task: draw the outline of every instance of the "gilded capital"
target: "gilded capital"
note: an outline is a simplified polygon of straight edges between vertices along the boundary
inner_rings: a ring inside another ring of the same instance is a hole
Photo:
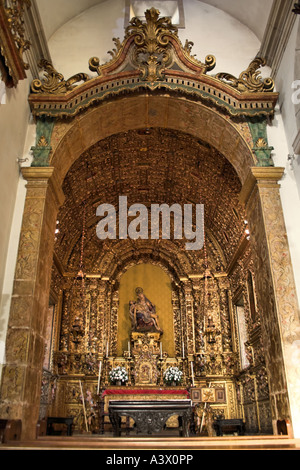
[[[285,168],[281,167],[252,167],[244,184],[239,196],[240,202],[244,205],[246,205],[255,187],[268,187],[279,188],[279,182],[283,176]]]

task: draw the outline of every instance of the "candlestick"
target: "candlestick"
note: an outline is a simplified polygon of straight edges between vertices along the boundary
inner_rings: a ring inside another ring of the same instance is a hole
[[[130,341],[128,341],[128,348],[129,358],[131,353],[130,348]]]
[[[100,385],[101,375],[102,365],[102,361],[100,360],[99,366],[98,379],[97,393],[99,396]]]
[[[191,368],[192,380],[192,384],[194,387],[194,374],[193,365],[193,361],[191,361]]]
[[[109,345],[107,340],[106,349],[106,356],[108,359],[108,353]]]
[[[88,426],[88,424],[86,412],[84,399],[82,385],[80,379],[79,382],[81,392],[82,402],[84,414],[85,422],[86,426],[86,430],[87,432],[89,431]]]
[[[184,341],[182,344],[182,354],[183,360],[185,357],[185,352],[184,345]]]

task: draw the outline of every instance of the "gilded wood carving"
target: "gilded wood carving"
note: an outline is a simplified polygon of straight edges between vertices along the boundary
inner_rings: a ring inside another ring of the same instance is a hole
[[[123,42],[118,38],[113,38],[116,47],[111,52],[112,60],[102,65],[97,57],[92,57],[89,61],[90,70],[97,73],[98,78],[79,73],[67,80],[49,63],[44,61],[40,64],[46,73],[43,79],[33,81],[29,100],[33,114],[37,116],[73,116],[95,103],[119,95],[144,90],[167,90],[180,96],[184,95],[191,99],[207,101],[227,113],[238,116],[272,116],[279,95],[273,92],[274,84],[272,79],[262,80],[258,69],[265,64],[264,59],[256,58],[238,79],[227,73],[221,73],[214,76],[207,73],[215,68],[216,60],[214,56],[208,55],[203,63],[191,55],[192,41],[186,41],[184,47],[179,39],[176,27],[172,25],[169,18],[160,17],[158,10],[152,8],[145,12],[145,23],[138,18],[133,18],[126,30]]]

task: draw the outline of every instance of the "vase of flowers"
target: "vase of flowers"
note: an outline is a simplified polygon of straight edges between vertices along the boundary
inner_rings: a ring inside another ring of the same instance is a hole
[[[177,367],[170,366],[164,373],[163,378],[165,383],[170,386],[171,385],[178,385],[182,380],[183,372]]]
[[[109,377],[112,384],[120,385],[124,385],[128,380],[128,377],[127,370],[123,367],[118,366],[114,368],[109,372]]]

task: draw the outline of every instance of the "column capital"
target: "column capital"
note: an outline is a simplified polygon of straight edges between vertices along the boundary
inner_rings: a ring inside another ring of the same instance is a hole
[[[245,205],[248,201],[253,191],[256,186],[260,188],[262,187],[275,188],[280,188],[279,182],[284,174],[285,168],[281,167],[252,167],[244,183],[241,191],[239,197],[241,203]]]
[[[23,177],[27,182],[26,188],[34,186],[51,187],[52,190],[57,202],[59,208],[62,205],[65,199],[65,196],[56,176],[56,172],[54,167],[22,167],[21,172]]]

